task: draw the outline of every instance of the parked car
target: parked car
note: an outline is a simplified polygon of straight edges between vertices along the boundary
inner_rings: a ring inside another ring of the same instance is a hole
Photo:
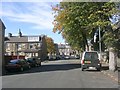
[[[79,55],[75,55],[75,59],[80,59],[80,56]]]
[[[29,64],[30,63],[27,63],[25,59],[13,59],[15,60],[10,60],[10,61],[6,66],[5,64],[5,69],[8,71],[24,71],[26,69],[30,69],[31,68]]]
[[[63,58],[59,55],[56,55],[56,59],[59,60]]]
[[[52,56],[52,59],[55,60],[57,59],[56,56]]]
[[[81,67],[82,71],[85,69],[89,68],[93,68],[94,66],[99,72],[101,69],[101,64],[99,58],[98,52],[96,51],[86,51],[85,53],[84,51],[81,62]]]
[[[41,60],[40,59],[36,57],[31,57],[33,58],[27,58],[26,60],[30,65],[32,67],[41,66]]]
[[[65,55],[64,59],[70,59],[70,56],[69,55]]]

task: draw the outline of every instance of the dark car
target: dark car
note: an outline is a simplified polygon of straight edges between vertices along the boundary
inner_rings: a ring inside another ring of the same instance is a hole
[[[10,60],[10,61],[6,66],[5,64],[5,69],[8,71],[24,71],[26,69],[30,69],[31,68],[29,64],[30,63],[27,63],[25,59],[16,59],[14,60]]]
[[[32,67],[41,66],[41,60],[40,59],[36,57],[31,57],[33,58],[27,58],[26,60],[30,65]]]
[[[59,55],[56,55],[56,59],[59,60],[63,58]]]
[[[84,52],[82,57],[81,64],[82,71],[85,69],[89,68],[93,68],[94,66],[99,72],[101,69],[101,65],[97,51],[88,51],[90,52],[87,51],[85,52]]]

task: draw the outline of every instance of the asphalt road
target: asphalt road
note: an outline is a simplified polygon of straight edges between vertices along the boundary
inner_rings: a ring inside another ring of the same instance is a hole
[[[117,82],[106,76],[101,72],[94,70],[81,71],[80,64],[80,60],[60,60],[58,61],[53,61],[43,62],[41,67],[39,67],[33,68],[27,71],[22,72],[15,73],[17,74],[10,73],[7,75],[2,77],[2,88],[117,88],[118,86]]]

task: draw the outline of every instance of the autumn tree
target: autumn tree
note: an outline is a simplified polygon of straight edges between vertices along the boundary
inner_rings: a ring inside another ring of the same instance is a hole
[[[55,51],[54,42],[52,38],[46,36],[45,38],[47,43],[47,52],[50,53],[54,53]]]

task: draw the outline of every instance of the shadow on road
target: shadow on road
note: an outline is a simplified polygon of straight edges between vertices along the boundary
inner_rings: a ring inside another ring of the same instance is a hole
[[[102,70],[109,70],[109,66],[102,66]]]
[[[31,73],[44,72],[57,71],[64,71],[74,69],[80,68],[82,66],[79,64],[54,64],[52,65],[43,65],[39,67],[35,67],[30,69],[31,70],[27,70],[23,72],[11,72],[4,74],[7,75],[11,75],[22,74]]]
[[[87,69],[83,71],[92,72],[94,73],[95,72],[99,72],[101,71],[97,71],[95,68],[94,70],[90,69]]]

